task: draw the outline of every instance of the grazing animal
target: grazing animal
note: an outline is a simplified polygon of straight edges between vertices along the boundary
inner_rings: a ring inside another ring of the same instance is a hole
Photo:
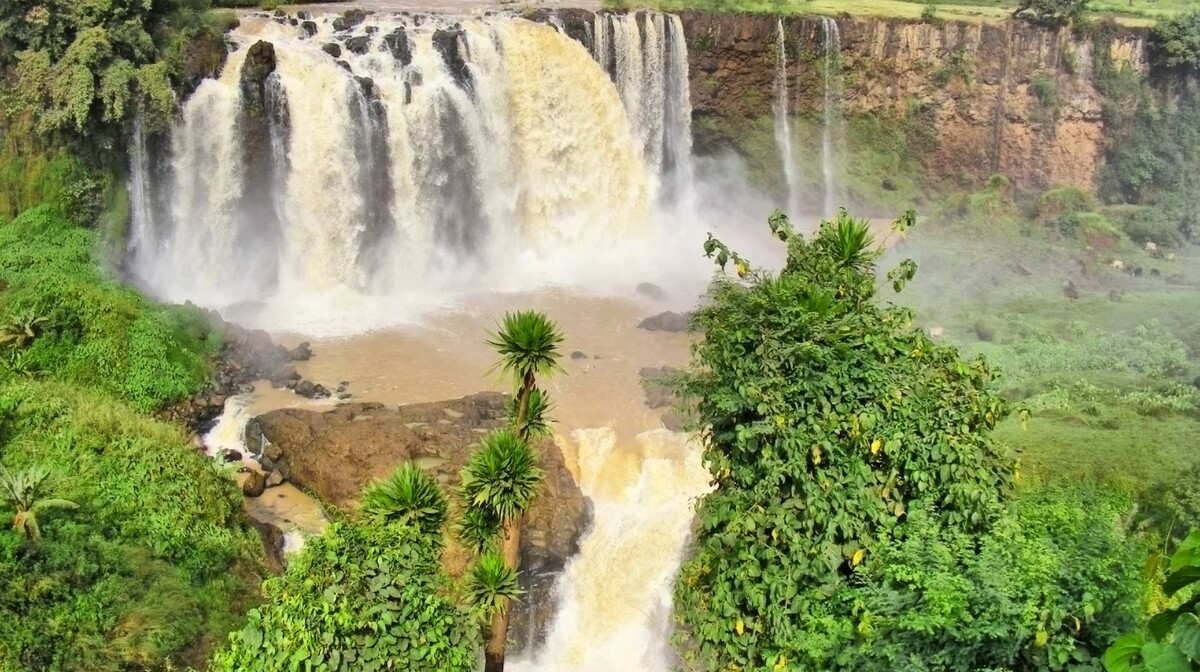
[[[1175,259],[1175,254],[1173,253],[1169,253],[1165,255],[1164,259],[1169,262],[1174,261]]]
[[[1161,272],[1156,268],[1151,268],[1150,271],[1150,275],[1156,277],[1160,276]]]
[[[1158,251],[1157,245],[1153,242],[1149,241],[1145,243],[1144,250],[1149,253],[1153,256],[1157,255]]]
[[[1075,300],[1080,298],[1081,294],[1073,282],[1068,280],[1063,287],[1063,294],[1070,300]]]
[[[1141,276],[1143,272],[1143,268],[1140,266],[1134,266],[1129,269],[1131,276],[1136,278]]]
[[[1123,270],[1125,266],[1123,261],[1116,259],[1111,259],[1109,262],[1109,266],[1114,269],[1119,270]]]

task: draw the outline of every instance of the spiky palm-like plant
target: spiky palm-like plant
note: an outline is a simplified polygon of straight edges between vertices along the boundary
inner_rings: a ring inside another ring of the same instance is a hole
[[[488,520],[499,520],[503,530],[501,550],[503,562],[516,580],[519,558],[522,519],[534,496],[542,477],[529,442],[549,434],[547,414],[550,404],[547,395],[537,387],[537,377],[563,371],[558,363],[563,338],[556,324],[541,313],[533,310],[506,314],[498,330],[487,341],[501,356],[494,368],[513,377],[514,397],[509,409],[511,430],[497,432],[486,438],[463,471],[463,494],[469,508],[482,509],[482,513],[468,514],[460,528],[460,534],[475,537],[469,543],[477,548],[488,548],[495,536],[486,536]],[[508,625],[507,597],[500,595],[496,598],[501,604],[493,610],[485,659],[485,672],[503,672]]]
[[[836,220],[826,224],[833,227],[834,235],[829,238],[832,252],[843,266],[857,270],[865,270],[878,255],[873,248],[874,236],[870,230],[868,220],[850,217],[844,208],[839,210]]]
[[[47,322],[47,318],[38,316],[31,311],[13,315],[8,323],[0,327],[0,346],[11,346],[19,350],[28,346],[39,335],[42,325]]]
[[[499,518],[489,509],[476,506],[468,506],[463,509],[462,513],[454,527],[460,541],[476,555],[482,555],[488,552],[498,550],[497,540],[502,528],[502,524]]]
[[[517,572],[507,564],[502,556],[495,551],[482,555],[467,575],[466,586],[466,596],[469,603],[477,609],[485,621],[492,621],[496,615],[506,615],[509,600],[517,599],[524,592],[519,588]]]
[[[520,397],[514,397],[510,400],[508,409],[510,418],[516,418],[521,417],[522,421],[521,425],[514,425],[514,432],[519,436],[531,441],[537,439],[548,437],[551,433],[549,425],[549,413],[553,408],[553,404],[546,393],[535,386],[527,397],[525,411],[520,413]]]
[[[490,512],[505,525],[526,512],[544,475],[537,465],[533,452],[527,443],[510,430],[498,430],[484,437],[479,448],[471,457],[462,472],[462,488],[464,497],[470,506]]]
[[[387,478],[376,482],[365,491],[361,510],[366,515],[388,523],[411,524],[427,536],[440,537],[448,513],[448,500],[434,479],[422,469],[411,463],[404,463]]]
[[[517,401],[517,414],[513,419],[514,426],[519,428],[524,425],[530,396],[536,388],[536,376],[553,374],[562,370],[558,363],[559,354],[558,345],[564,340],[556,324],[539,311],[519,311],[505,314],[500,330],[491,336],[487,343],[497,350],[501,357],[495,368],[513,377]]]
[[[42,467],[33,467],[14,473],[0,467],[0,495],[6,500],[6,504],[14,507],[13,529],[24,535],[26,539],[37,541],[40,537],[40,529],[37,518],[37,514],[54,509],[78,509],[77,504],[66,499],[42,498],[42,492],[50,476],[50,472]]]

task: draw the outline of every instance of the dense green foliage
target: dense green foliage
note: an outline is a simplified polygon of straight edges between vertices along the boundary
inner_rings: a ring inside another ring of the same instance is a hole
[[[842,212],[835,221],[825,221],[811,242],[794,233],[781,214],[772,218],[772,230],[788,244],[788,263],[778,276],[748,269],[746,262],[712,240],[707,249],[722,265],[732,257],[749,282],[717,277],[710,292],[711,303],[697,311],[694,324],[705,334],[694,350],[694,367],[681,386],[705,432],[705,457],[718,488],[701,502],[696,554],[684,566],[676,595],[685,653],[698,669],[759,668],[801,658],[822,614],[856,567],[877,551],[876,544],[905,520],[909,511],[930,509],[938,525],[951,532],[984,533],[1002,514],[1002,498],[1013,478],[1013,460],[985,432],[1008,413],[1006,404],[987,389],[993,376],[985,361],[962,362],[954,348],[935,343],[914,327],[910,310],[876,304],[875,249],[865,225]],[[907,261],[887,276],[898,289],[913,276],[916,267]]]
[[[40,132],[65,131],[91,137],[107,134],[109,143],[117,138],[106,131],[118,128],[140,105],[153,125],[167,124],[176,106],[176,90],[197,76],[215,71],[211,56],[196,54],[194,40],[213,41],[220,32],[207,15],[208,0],[113,0],[105,2],[83,2],[48,0],[9,0],[0,11],[0,68],[15,67],[15,84],[7,103],[20,113],[32,115]]]
[[[1161,66],[1195,72],[1200,70],[1200,10],[1194,10],[1187,13],[1161,21],[1156,24],[1152,34],[1151,47],[1156,61]]]
[[[219,338],[195,309],[158,306],[135,291],[107,278],[95,262],[99,236],[65,222],[53,206],[45,205],[29,210],[8,224],[0,224],[0,277],[9,287],[0,293],[0,323],[7,324],[31,315],[42,320],[31,342],[0,348],[0,378],[19,376],[48,376],[81,386],[95,388],[125,400],[141,410],[151,410],[194,393],[205,383],[209,369],[208,356],[219,347]]]
[[[1200,531],[1192,531],[1170,558],[1168,573],[1162,587],[1167,597],[1177,597],[1179,603],[1151,618],[1144,632],[1133,632],[1118,639],[1104,656],[1105,667],[1111,672],[1192,672],[1200,668],[1200,595],[1195,589],[1200,586]],[[1159,560],[1159,556],[1153,556],[1151,565]]]
[[[14,381],[0,384],[0,465],[11,472],[41,467],[50,470],[48,494],[80,505],[76,511],[48,511],[39,514],[40,539],[36,544],[4,526],[0,540],[0,669],[17,671],[161,669],[168,661],[195,662],[211,642],[223,638],[253,596],[242,579],[261,553],[259,542],[241,521],[241,497],[231,478],[215,470],[175,428],[144,418],[118,402],[62,384]]]
[[[240,672],[297,670],[334,671],[406,670],[436,672],[469,672],[475,668],[478,639],[474,616],[456,605],[439,562],[440,537],[427,535],[408,524],[367,521],[335,522],[320,536],[308,540],[300,553],[291,559],[284,575],[264,582],[267,604],[250,611],[248,625],[231,636],[231,647],[215,656],[213,669]]]

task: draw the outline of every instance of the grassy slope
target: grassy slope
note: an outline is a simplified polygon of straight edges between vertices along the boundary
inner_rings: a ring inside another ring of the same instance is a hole
[[[32,342],[0,345],[0,467],[13,471],[41,465],[53,474],[43,497],[65,498],[80,504],[78,511],[48,513],[41,521],[43,537],[39,543],[24,541],[6,522],[13,509],[0,500],[0,671],[87,670],[169,669],[171,665],[202,665],[207,652],[222,642],[258,595],[262,547],[242,514],[241,495],[229,474],[218,473],[177,428],[151,420],[144,413],[196,391],[207,380],[209,356],[221,342],[193,311],[159,305],[111,279],[97,264],[102,245],[96,231],[75,227],[64,204],[80,184],[66,183],[47,192],[59,196],[0,225],[0,329],[8,332],[35,317]]]
[[[1152,258],[1126,239],[1110,252],[1089,251],[1077,240],[1049,237],[1042,226],[1027,220],[1011,206],[998,212],[967,212],[967,223],[939,227],[936,213],[896,254],[914,256],[922,269],[902,300],[916,307],[921,324],[939,327],[968,354],[982,353],[1002,371],[1001,387],[1007,397],[1034,410],[1025,430],[1014,416],[999,427],[998,435],[1021,452],[1025,468],[1042,476],[1093,477],[1138,491],[1170,478],[1186,466],[1200,462],[1195,437],[1200,435],[1200,392],[1191,385],[1200,368],[1200,250],[1193,247],[1177,251],[1173,263]],[[1110,256],[1147,269],[1139,279],[1104,265]],[[1062,282],[1074,277],[1083,296],[1071,301],[1062,293]],[[1089,264],[1088,276],[1081,280],[1078,273],[1080,259]],[[1150,268],[1160,269],[1161,276],[1150,276]]]

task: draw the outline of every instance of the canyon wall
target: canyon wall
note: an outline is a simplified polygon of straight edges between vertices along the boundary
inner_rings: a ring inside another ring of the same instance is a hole
[[[902,123],[905,119],[933,134],[922,162],[932,179],[976,184],[994,173],[1004,173],[1018,188],[1033,190],[1064,182],[1092,189],[1096,170],[1102,161],[1102,99],[1092,82],[1095,49],[1107,49],[1115,64],[1146,73],[1146,31],[1123,29],[1101,44],[1067,30],[1049,30],[1018,21],[999,23],[944,22],[939,25],[908,20],[843,17],[835,19],[840,37],[840,112],[848,119],[873,113]],[[772,89],[779,52],[775,41],[780,21],[777,17],[688,13],[681,15],[689,44],[692,104],[699,129],[718,129],[715,137],[698,137],[698,146],[739,145],[737,129],[772,114]],[[830,28],[819,18],[783,18],[788,77],[794,90],[787,103],[792,114],[818,116],[823,99],[824,32]]]

